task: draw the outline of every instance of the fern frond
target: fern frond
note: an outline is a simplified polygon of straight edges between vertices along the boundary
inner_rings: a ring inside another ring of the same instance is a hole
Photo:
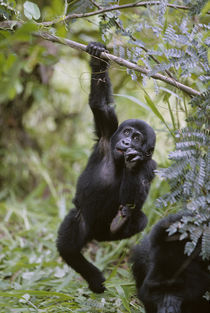
[[[194,156],[195,156],[197,152],[196,151],[195,149],[191,149],[186,151],[187,150],[183,150],[179,149],[179,150],[174,151],[169,154],[169,159],[176,160],[189,159]]]
[[[210,243],[209,245],[210,241],[210,225],[209,225],[204,229],[203,233],[202,242],[202,250],[201,254],[204,260],[205,259],[210,259]]]

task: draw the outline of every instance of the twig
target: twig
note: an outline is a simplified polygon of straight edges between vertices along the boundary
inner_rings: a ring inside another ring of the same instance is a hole
[[[68,8],[69,5],[67,0],[65,0],[64,14],[65,15],[66,15]]]
[[[130,4],[120,5],[116,5],[102,9],[97,10],[93,12],[84,13],[78,14],[70,14],[62,18],[60,17],[57,19],[53,21],[38,23],[37,24],[45,26],[50,26],[56,24],[60,22],[65,21],[72,19],[88,17],[101,14],[104,13],[116,10],[121,10],[130,8],[141,7],[145,7],[155,5],[160,5],[161,1],[146,1],[142,2],[139,2]],[[167,6],[175,9],[188,10],[190,10],[190,7],[185,6],[181,5],[172,4],[168,3]],[[207,14],[210,14],[210,12],[207,12]],[[92,1],[91,1],[92,3],[94,2]]]
[[[89,0],[92,4],[100,10],[102,9],[102,7],[98,5],[95,1],[91,0]]]

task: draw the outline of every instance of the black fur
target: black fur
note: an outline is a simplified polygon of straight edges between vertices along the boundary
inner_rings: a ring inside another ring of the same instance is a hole
[[[146,313],[210,313],[210,304],[203,296],[210,286],[210,275],[207,267],[209,263],[203,260],[199,255],[199,246],[189,258],[184,252],[185,240],[179,241],[179,235],[168,236],[166,231],[171,224],[177,221],[182,217],[182,213],[170,215],[157,223],[149,234],[142,240],[141,244],[136,246],[133,251],[132,259],[133,265],[133,274],[136,281],[138,296],[145,306]]]
[[[94,116],[95,126],[95,132],[97,136],[97,141],[85,169],[78,180],[76,194],[74,200],[75,208],[71,210],[62,223],[58,232],[57,247],[60,254],[67,264],[83,276],[89,284],[89,288],[93,291],[99,293],[105,291],[104,282],[105,280],[103,274],[83,257],[80,251],[85,244],[93,239],[100,241],[104,241],[117,240],[130,237],[144,229],[147,223],[147,218],[141,210],[142,206],[145,201],[148,194],[151,182],[154,176],[154,170],[157,164],[151,159],[155,144],[155,134],[152,128],[148,124],[143,121],[135,119],[128,120],[124,122],[118,127],[118,122],[116,114],[112,105],[113,100],[110,80],[108,74],[108,63],[98,58],[102,51],[106,51],[104,46],[99,43],[92,43],[88,45],[87,51],[92,55],[90,64],[92,69],[91,83],[91,87],[89,99],[89,104]],[[123,223],[119,222],[118,216],[121,214],[121,209],[123,213]]]

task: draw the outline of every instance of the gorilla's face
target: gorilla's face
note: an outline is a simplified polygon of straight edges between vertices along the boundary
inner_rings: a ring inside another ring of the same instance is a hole
[[[146,123],[140,120],[134,119],[130,119],[132,120],[127,120],[120,125],[118,129],[113,135],[111,139],[111,145],[113,156],[116,161],[120,161],[124,160],[126,165],[133,167],[138,163],[150,159],[154,150],[156,137],[154,132],[152,128]]]

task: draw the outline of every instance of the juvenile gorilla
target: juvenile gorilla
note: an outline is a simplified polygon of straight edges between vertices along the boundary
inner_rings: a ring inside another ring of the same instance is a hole
[[[152,128],[146,122],[136,119],[132,119],[125,121],[118,127],[118,121],[114,109],[111,104],[113,103],[112,93],[110,80],[108,74],[108,63],[99,58],[100,54],[106,50],[102,44],[93,42],[88,45],[87,52],[92,55],[90,64],[92,71],[89,104],[94,117],[97,140],[92,153],[85,169],[78,180],[76,194],[73,201],[75,206],[68,214],[63,221],[58,232],[57,247],[60,254],[66,263],[83,276],[88,283],[90,288],[93,292],[100,293],[105,290],[104,283],[105,279],[101,272],[92,264],[85,259],[80,251],[85,244],[93,239],[100,241],[106,241],[117,240],[127,238],[139,232],[144,229],[147,223],[147,219],[145,215],[141,210],[142,206],[145,201],[148,194],[151,182],[154,176],[154,170],[157,164],[152,159],[152,155],[155,145],[156,136]]]
[[[210,303],[203,297],[206,291],[208,291],[210,286],[210,275],[208,269],[209,262],[203,260],[199,255],[200,251],[199,246],[191,256],[184,255],[184,248],[186,240],[179,241],[179,234],[169,236],[166,231],[171,224],[181,219],[182,213],[170,215],[157,223],[153,228],[150,234],[145,237],[141,243],[134,248],[132,259],[133,263],[133,274],[136,281],[138,296],[145,306],[146,313],[210,313]]]

